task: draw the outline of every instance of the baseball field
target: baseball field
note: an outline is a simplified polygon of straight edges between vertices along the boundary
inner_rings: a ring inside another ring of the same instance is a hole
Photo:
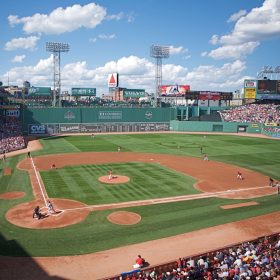
[[[0,164],[0,226],[1,230],[0,251],[2,256],[17,256],[46,257],[88,254],[139,243],[173,236],[280,211],[280,199],[275,188],[268,185],[269,177],[280,180],[280,141],[272,139],[225,135],[184,134],[170,133],[152,134],[130,134],[69,136],[60,136],[40,139],[42,149],[31,152],[32,159],[27,158],[26,154],[9,157]],[[32,209],[38,203],[44,212],[47,199],[53,200],[57,213],[40,220],[32,219]],[[225,210],[222,206],[249,203],[247,207],[231,207]],[[237,170],[242,172],[244,180],[236,180]],[[115,177],[112,181],[106,180],[110,169]],[[208,155],[209,161],[203,161],[204,153]],[[126,178],[118,182],[117,178]],[[50,167],[55,163],[55,168]]]

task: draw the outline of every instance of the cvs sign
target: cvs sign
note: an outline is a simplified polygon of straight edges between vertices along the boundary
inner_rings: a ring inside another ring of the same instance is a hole
[[[47,133],[47,129],[46,125],[38,124],[29,124],[29,135],[30,135],[46,134]]]

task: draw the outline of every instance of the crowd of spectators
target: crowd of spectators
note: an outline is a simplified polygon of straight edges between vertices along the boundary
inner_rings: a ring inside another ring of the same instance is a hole
[[[273,133],[277,134],[280,134],[280,128],[278,127],[264,127],[264,131],[267,132],[275,134]]]
[[[0,153],[6,153],[8,152],[25,148],[25,143],[24,138],[22,134],[21,124],[18,118],[12,117],[6,118],[2,117],[1,119],[0,117]]]
[[[166,268],[167,266],[144,270],[134,273],[120,276],[113,279],[132,280],[252,280],[280,280],[280,235],[275,235],[277,236],[266,237],[250,242],[246,242],[240,245],[224,249],[193,258],[181,258]]]
[[[228,122],[233,122],[266,123],[279,123],[279,110],[280,106],[275,104],[248,104],[246,105],[239,106],[228,110],[219,111],[220,114],[223,121]]]

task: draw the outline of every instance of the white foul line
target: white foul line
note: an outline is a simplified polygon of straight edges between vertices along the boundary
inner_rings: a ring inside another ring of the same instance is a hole
[[[38,176],[36,168],[32,157],[30,158],[32,163],[32,164],[36,177],[37,181],[39,185],[42,196],[43,196],[44,202],[47,208],[47,201],[44,193],[43,188],[40,181],[39,176]],[[47,192],[46,193],[47,195]]]

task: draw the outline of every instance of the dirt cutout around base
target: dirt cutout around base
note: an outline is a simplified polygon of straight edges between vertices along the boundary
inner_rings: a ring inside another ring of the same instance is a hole
[[[7,167],[3,169],[3,174],[4,176],[8,176],[12,174],[12,169],[8,167]]]
[[[123,211],[119,211],[111,213],[107,217],[108,221],[115,224],[122,225],[133,225],[139,223],[141,220],[141,216],[138,214],[133,212]]]
[[[8,192],[1,194],[0,195],[0,199],[9,200],[17,199],[25,196],[25,193],[23,192],[16,191],[14,192]]]
[[[234,204],[219,206],[223,209],[230,209],[244,207],[250,206],[259,205],[259,203],[254,201],[250,202],[249,202]]]
[[[89,208],[86,208],[86,205],[78,201],[71,200],[65,199],[50,199],[54,205],[56,212],[55,214],[48,214],[46,205],[40,208],[41,212],[44,216],[39,220],[36,218],[32,218],[34,208],[39,205],[38,201],[32,201],[25,203],[19,204],[9,210],[5,215],[7,220],[11,223],[17,226],[25,228],[38,229],[60,228],[79,223],[87,217],[90,212]]]
[[[109,179],[108,175],[106,176],[102,176],[98,178],[99,181],[103,183],[110,184],[117,184],[126,183],[130,181],[130,178],[126,176],[120,175],[114,175],[113,174],[112,179]]]

